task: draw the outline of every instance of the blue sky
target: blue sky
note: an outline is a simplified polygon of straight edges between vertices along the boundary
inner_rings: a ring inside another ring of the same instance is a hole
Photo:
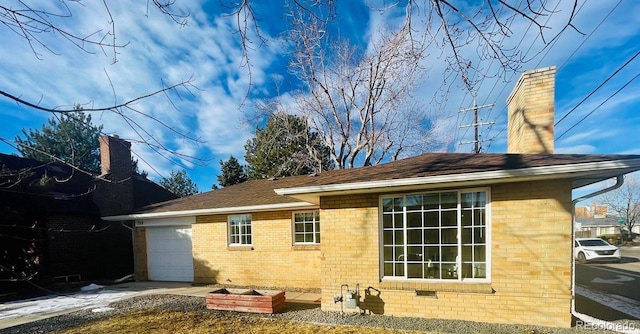
[[[245,141],[252,137],[255,103],[297,86],[295,79],[286,72],[288,40],[281,35],[286,17],[279,2],[256,1],[256,13],[266,44],[254,43],[250,51],[251,77],[242,56],[235,17],[228,15],[229,9],[214,1],[177,1],[176,10],[190,13],[187,26],[181,28],[154,9],[138,4],[110,2],[110,11],[115,20],[118,42],[130,44],[118,51],[117,62],[113,64],[113,55],[94,48],[89,53],[79,50],[55,35],[43,35],[42,39],[56,54],[36,45],[37,57],[26,41],[4,27],[0,27],[3,45],[0,49],[0,89],[47,107],[68,106],[80,103],[90,107],[100,107],[149,93],[170,84],[191,78],[197,88],[173,97],[177,110],[164,97],[148,99],[135,104],[135,108],[169,124],[177,131],[201,139],[196,142],[185,138],[151,120],[132,113],[131,117],[161,144],[182,154],[199,157],[205,161],[183,160],[163,157],[139,142],[139,135],[118,116],[111,113],[92,113],[94,121],[104,125],[104,131],[133,141],[134,155],[153,180],[166,175],[172,170],[185,169],[201,191],[210,190],[220,172],[218,163],[232,155],[243,161]],[[637,139],[640,132],[640,79],[634,79],[640,72],[640,56],[622,66],[640,51],[640,1],[619,1],[580,0],[574,24],[585,36],[569,28],[551,47],[543,48],[536,28],[520,18],[509,25],[514,34],[504,44],[519,48],[528,61],[521,69],[525,70],[557,65],[556,88],[556,122],[569,113],[556,127],[555,153],[583,153],[640,154],[640,144]],[[471,152],[472,146],[459,143],[472,140],[472,132],[457,127],[472,122],[470,113],[458,113],[459,109],[472,107],[473,98],[459,80],[451,79],[445,103],[436,105],[431,100],[442,86],[445,65],[438,49],[433,48],[424,62],[425,74],[417,95],[431,114],[437,140],[451,152]],[[481,121],[496,123],[480,129],[485,151],[495,153],[506,152],[506,99],[519,77],[518,73],[484,80],[477,87],[477,104],[495,104],[493,108],[483,109],[480,114]],[[333,29],[364,48],[371,42],[372,32],[393,20],[398,11],[374,12],[367,6],[371,1],[343,1],[336,12],[341,24]],[[15,103],[0,96],[0,138],[10,142],[25,128],[40,128],[51,115]],[[62,24],[83,34],[109,28],[104,7],[87,3],[85,7],[70,3],[75,18]],[[548,0],[547,8],[556,8],[557,14],[541,19],[551,28],[545,30],[545,36],[552,36],[571,10],[570,1]],[[0,142],[0,153],[16,153],[10,145]],[[496,63],[477,61],[486,70],[495,69]],[[593,91],[618,70],[617,74],[596,91]],[[253,86],[247,97],[250,82]]]

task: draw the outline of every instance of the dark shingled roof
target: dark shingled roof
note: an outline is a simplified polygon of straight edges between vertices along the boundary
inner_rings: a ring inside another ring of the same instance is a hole
[[[418,156],[373,166],[324,172],[316,176],[302,176],[290,177],[274,180],[252,180],[225,188],[148,206],[140,209],[135,213],[155,213],[207,209],[215,209],[305,202],[290,197],[277,195],[273,189],[277,189],[316,186],[424,177],[507,170],[516,170],[537,167],[545,167],[633,159],[640,159],[640,155],[577,155],[555,154],[479,154],[457,153],[429,153]]]

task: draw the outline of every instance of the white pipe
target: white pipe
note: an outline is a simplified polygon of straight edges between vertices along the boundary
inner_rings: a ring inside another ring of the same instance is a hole
[[[612,191],[619,188],[623,185],[624,181],[623,175],[618,175],[616,178],[616,183],[612,186],[586,195],[573,200],[572,203],[572,229],[571,233],[572,237],[571,252],[572,261],[571,290],[572,295],[571,306],[571,314],[593,328],[606,329],[623,333],[640,334],[640,330],[632,327],[628,328],[619,323],[614,323],[599,319],[593,317],[576,311],[575,306],[575,292],[576,288],[575,283],[575,257],[573,253],[575,238],[575,209],[577,203],[596,196]]]

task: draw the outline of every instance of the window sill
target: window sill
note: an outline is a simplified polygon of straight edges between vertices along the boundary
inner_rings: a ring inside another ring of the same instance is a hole
[[[250,251],[254,250],[253,246],[247,245],[229,245],[227,248],[228,251]]]
[[[387,281],[383,280],[380,284],[380,289],[413,291],[424,291],[447,292],[467,293],[490,294],[495,293],[490,283],[462,282],[455,281],[453,282],[423,282],[401,281]]]
[[[292,245],[292,250],[296,251],[299,250],[303,251],[306,250],[320,250],[320,244],[299,244],[297,245]]]

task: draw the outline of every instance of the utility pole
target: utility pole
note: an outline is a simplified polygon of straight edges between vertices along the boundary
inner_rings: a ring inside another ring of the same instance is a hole
[[[474,119],[472,124],[464,125],[459,126],[459,128],[463,128],[474,127],[474,141],[461,142],[460,144],[474,144],[474,148],[473,152],[477,154],[481,153],[482,149],[481,144],[484,141],[479,138],[478,126],[482,126],[491,125],[496,122],[484,122],[480,123],[478,119],[478,110],[484,108],[489,108],[494,106],[494,103],[480,106],[477,106],[476,102],[474,97],[473,103],[474,107],[459,110],[459,112],[463,112],[474,111]]]

